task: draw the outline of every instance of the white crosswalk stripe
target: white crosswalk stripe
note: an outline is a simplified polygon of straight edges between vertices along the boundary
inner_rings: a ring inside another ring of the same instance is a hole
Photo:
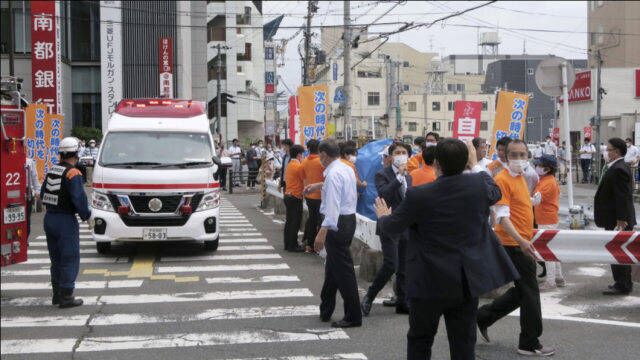
[[[282,240],[268,238],[232,203],[225,198],[220,208],[219,226],[220,244],[216,252],[203,252],[195,241],[186,246],[175,247],[174,243],[152,242],[161,246],[153,255],[153,276],[134,276],[134,269],[144,263],[138,256],[147,254],[148,247],[138,244],[114,242],[110,253],[99,255],[87,224],[80,221],[80,274],[76,283],[75,296],[85,301],[83,306],[64,313],[51,305],[50,261],[45,235],[34,233],[30,240],[28,262],[1,269],[0,289],[4,292],[0,303],[2,307],[1,326],[3,335],[0,344],[3,356],[26,358],[51,354],[102,353],[94,357],[117,358],[124,356],[113,351],[127,351],[126,355],[133,358],[140,349],[160,349],[215,347],[234,360],[315,360],[368,359],[364,353],[332,353],[330,343],[348,344],[349,335],[344,330],[332,328],[318,321],[319,309],[314,293],[301,282],[274,245]],[[277,355],[254,358],[255,354],[244,351],[245,344],[271,344],[268,349],[275,349]],[[288,350],[288,343],[315,344],[300,354]],[[296,319],[313,318],[317,325],[293,325]],[[79,331],[85,327],[108,329],[107,333]],[[164,281],[174,285],[168,288],[155,286]],[[212,322],[212,326],[202,327],[203,322]]]

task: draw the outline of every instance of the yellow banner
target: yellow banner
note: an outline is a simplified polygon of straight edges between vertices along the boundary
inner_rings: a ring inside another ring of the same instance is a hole
[[[38,173],[39,182],[42,183],[45,175],[52,166],[58,164],[59,160],[58,153],[58,147],[63,135],[64,116],[57,114],[50,114],[46,112],[47,107],[43,104],[31,104],[25,109],[27,128],[26,137],[27,157],[34,159]]]
[[[316,139],[321,140],[329,136],[328,132],[329,106],[329,100],[328,87],[325,83],[320,85],[306,86],[298,88],[298,95],[299,121],[299,144],[305,144],[310,139]]]
[[[529,98],[528,95],[515,92],[501,91],[498,94],[494,125],[491,135],[491,159],[497,159],[496,146],[496,141],[506,136],[514,139],[523,139],[526,122],[527,110]]]

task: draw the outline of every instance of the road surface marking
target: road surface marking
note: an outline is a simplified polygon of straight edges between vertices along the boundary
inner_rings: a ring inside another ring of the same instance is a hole
[[[129,278],[146,278],[150,277],[153,273],[153,266],[155,259],[155,255],[139,255],[134,258],[133,263],[131,267],[127,276]]]
[[[211,255],[189,256],[180,256],[162,257],[160,262],[169,262],[192,261],[206,261],[229,260],[255,260],[278,259],[283,258],[278,254],[236,254],[234,255]]]
[[[274,275],[272,276],[263,276],[250,278],[234,277],[223,277],[205,278],[205,281],[210,284],[221,283],[257,283],[280,282],[297,282],[301,280],[297,276],[279,275]]]
[[[242,245],[238,246],[228,245],[227,246],[221,245],[217,250],[218,252],[231,251],[246,251],[267,250],[275,250],[274,246],[268,245]]]
[[[219,240],[220,244],[237,243],[266,243],[268,240],[265,238],[238,238],[224,239],[224,238]]]
[[[228,331],[213,333],[180,333],[155,335],[94,337],[86,337],[79,342],[75,352],[84,352],[150,349],[190,347],[225,345],[274,343],[279,342],[293,342],[350,339],[343,329],[324,329],[310,329],[294,331],[279,331],[267,329],[235,331]],[[1,344],[4,354],[51,353],[72,352],[78,339],[22,339],[20,340],[2,340]]]
[[[261,358],[241,359],[227,359],[230,360],[367,360],[368,358],[362,353],[346,353],[344,354],[322,355],[300,355],[294,356]]]
[[[28,254],[29,256],[34,255],[47,255],[49,254],[48,250],[28,249]],[[94,249],[80,249],[80,254],[87,254],[98,255],[97,251]]]
[[[220,235],[221,239],[223,239],[227,237],[249,236],[263,236],[262,233],[258,232],[247,232],[243,233],[220,233]],[[222,243],[224,240],[221,240]]]
[[[175,294],[145,294],[123,295],[101,295],[99,302],[97,296],[81,296],[85,305],[120,304],[126,305],[133,304],[168,303],[197,302],[202,302],[226,300],[282,298],[311,297],[314,296],[307,288],[293,288],[291,289],[249,290],[237,291],[203,292],[173,293]],[[4,306],[51,306],[51,297],[20,297],[11,299],[2,299],[0,303]]]
[[[169,312],[158,316],[140,313],[97,314],[89,320],[90,315],[53,316],[39,317],[22,316],[2,318],[2,327],[56,327],[79,326],[116,326],[124,325],[139,324],[178,323],[197,321],[224,320],[291,317],[319,316],[319,307],[315,305],[298,306],[253,307],[243,308],[226,308],[210,309],[196,314],[177,314]]]
[[[9,270],[3,269],[1,273],[2,276],[39,276],[43,275],[50,276],[51,274],[49,269],[29,270]]]
[[[126,257],[105,258],[99,257],[81,257],[79,262],[83,264],[88,263],[104,264],[115,263],[128,263],[130,258]],[[35,264],[50,264],[50,258],[32,258],[27,260],[24,264],[30,265]]]
[[[79,281],[75,283],[75,289],[93,289],[116,288],[135,288],[139,287],[143,284],[143,280],[115,280],[111,281]],[[31,283],[25,282],[3,282],[0,286],[2,291],[9,290],[51,290],[51,282],[35,282]]]
[[[197,266],[159,266],[157,270],[160,273],[192,272],[213,272],[230,271],[273,270],[289,269],[289,266],[285,263],[279,263],[277,264],[254,264],[232,265],[219,265]]]
[[[227,224],[238,223],[248,224],[250,222],[247,220],[225,220],[220,222],[223,224]]]
[[[29,248],[34,247],[47,247],[47,245],[46,241],[29,241]],[[93,241],[80,241],[79,244],[81,246],[95,246],[95,242]]]
[[[93,236],[91,235],[80,235],[79,238],[80,240],[85,239],[93,239]],[[41,235],[34,238],[37,240],[45,240],[46,242],[46,235]]]

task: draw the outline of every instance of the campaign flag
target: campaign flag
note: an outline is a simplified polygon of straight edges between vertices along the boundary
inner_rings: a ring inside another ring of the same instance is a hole
[[[508,91],[499,91],[494,124],[491,135],[491,154],[490,158],[495,160],[497,158],[496,149],[496,142],[503,137],[507,136],[513,139],[523,139],[529,96],[526,94]]]
[[[324,84],[309,86],[303,86],[298,89],[298,103],[300,124],[299,125],[299,144],[305,144],[310,139],[322,140],[328,136],[327,127],[329,116],[329,105],[328,86]]]
[[[35,161],[39,179],[37,180],[42,183],[46,174],[51,167],[59,163],[58,150],[60,142],[63,137],[63,133],[64,117],[59,114],[51,114],[47,113],[47,105],[43,104],[30,104],[25,110],[26,122],[27,126],[26,133],[26,141],[27,157],[31,158]]]
[[[454,106],[454,114],[453,137],[461,140],[464,142],[470,141],[474,138],[479,136],[480,132],[480,126],[482,106],[482,102],[472,101],[455,101]]]

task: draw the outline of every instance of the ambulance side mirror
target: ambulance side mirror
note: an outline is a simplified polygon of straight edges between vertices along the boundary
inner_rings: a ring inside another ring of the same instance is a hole
[[[221,165],[221,163],[220,159],[216,156],[212,156],[212,160],[214,164],[213,167],[213,172],[214,174],[217,173],[218,169]]]

